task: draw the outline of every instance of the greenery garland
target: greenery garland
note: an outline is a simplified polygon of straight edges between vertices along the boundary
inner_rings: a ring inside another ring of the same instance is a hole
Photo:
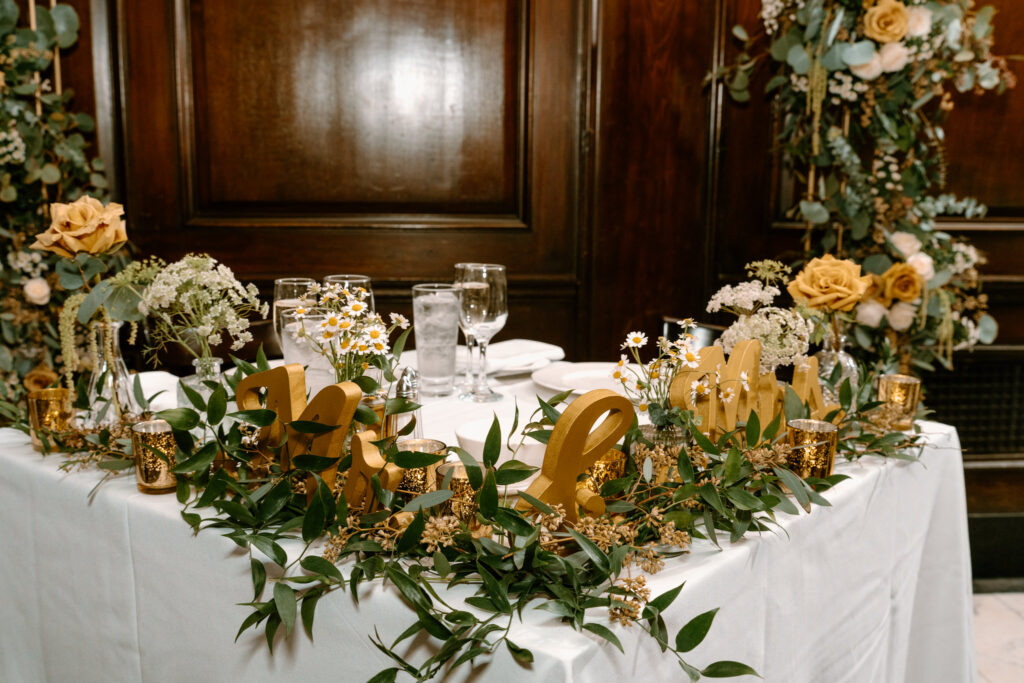
[[[79,21],[73,7],[61,3],[50,8],[36,7],[36,29],[19,26],[20,12],[14,0],[0,0],[0,210],[0,331],[0,393],[17,402],[25,392],[23,381],[33,388],[41,388],[57,381],[56,370],[63,361],[59,334],[53,323],[68,293],[58,274],[59,256],[29,249],[32,239],[49,224],[49,203],[70,202],[85,194],[105,200],[108,186],[102,160],[90,156],[88,139],[96,127],[91,116],[71,111],[72,90],[55,91],[46,75],[51,68],[57,50],[71,47],[77,40]],[[123,258],[113,265],[123,265]]]
[[[620,447],[628,460],[625,475],[602,485],[608,513],[565,526],[562,511],[521,493],[535,508],[528,514],[506,505],[500,488],[527,478],[537,470],[515,459],[497,463],[502,436],[496,419],[491,428],[480,464],[459,448],[449,448],[465,465],[479,511],[468,523],[444,513],[451,490],[432,491],[407,501],[373,483],[383,509],[369,514],[347,508],[339,480],[332,490],[317,473],[334,463],[347,470],[348,456],[338,461],[306,455],[292,459],[292,469],[283,472],[276,462],[262,460],[251,439],[258,429],[277,419],[272,411],[260,409],[227,414],[228,396],[244,376],[270,368],[261,351],[254,365],[233,358],[237,369],[206,398],[189,391],[190,406],[155,413],[172,424],[178,449],[174,468],[182,518],[196,531],[217,530],[249,553],[254,595],[236,636],[260,626],[271,651],[279,635],[290,636],[300,623],[311,639],[317,603],[327,594],[346,589],[357,602],[359,584],[380,579],[395,586],[416,618],[393,642],[374,632],[370,640],[394,663],[370,680],[394,681],[401,672],[420,682],[442,676],[464,664],[484,665],[500,647],[523,665],[532,661],[533,653],[508,638],[511,624],[527,608],[542,609],[559,617],[568,627],[596,635],[622,651],[616,632],[592,618],[599,611],[620,625],[640,627],[694,680],[756,673],[745,664],[724,660],[699,668],[684,658],[708,635],[717,609],[697,615],[672,635],[662,617],[681,593],[682,585],[652,597],[643,575],[658,571],[667,559],[686,552],[691,537],[733,542],[752,532],[761,533],[778,526],[778,515],[830,504],[822,494],[846,476],[801,479],[786,467],[781,416],[762,426],[754,412],[739,428],[712,441],[697,429],[691,412],[658,406],[660,420],[687,430],[687,446],[671,448],[645,441],[635,422]],[[847,379],[836,389],[842,407],[829,416],[840,424],[839,454],[852,458],[871,455],[912,460],[920,438],[888,429],[879,404],[870,399],[871,378],[863,376],[855,393]],[[97,464],[111,475],[133,466],[129,440],[106,431],[90,435],[88,444],[63,442],[66,451],[87,447],[93,453],[68,462]],[[538,409],[522,432],[545,443],[568,395],[562,394],[549,401],[538,398]],[[388,461],[407,468],[431,465],[446,456],[399,451],[394,438],[376,442]],[[424,631],[434,642],[432,655],[415,664],[402,656],[401,643]],[[447,602],[444,591],[458,585],[476,586],[467,610]],[[303,439],[327,432],[329,426],[294,421],[290,426]],[[786,415],[807,416],[808,409],[790,388],[786,396]],[[302,552],[289,559],[282,542],[301,539]],[[136,380],[136,399],[146,410],[148,405]],[[395,411],[413,410],[415,404],[391,405]],[[372,423],[377,416],[361,413],[356,418]],[[382,369],[393,376],[393,360]],[[518,408],[511,432],[519,428]]]

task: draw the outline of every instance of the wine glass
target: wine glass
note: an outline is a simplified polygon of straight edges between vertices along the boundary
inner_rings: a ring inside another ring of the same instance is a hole
[[[315,280],[308,278],[296,278],[282,278],[274,280],[273,325],[279,339],[283,340],[282,327],[282,312],[296,309],[300,302],[300,297],[308,292],[309,287],[315,284]]]
[[[475,380],[475,376],[476,358],[478,350],[478,346],[472,332],[465,326],[460,318],[460,327],[465,339],[468,355],[467,363],[463,380],[460,389],[464,392],[472,392]],[[479,263],[471,263],[463,262],[455,264],[455,270],[454,283],[459,287],[467,275],[468,270],[474,267],[486,265]]]
[[[501,400],[502,395],[489,388],[487,376],[486,351],[490,339],[504,327],[508,316],[506,271],[505,266],[496,264],[465,264],[459,286],[462,291],[459,317],[462,328],[472,335],[479,347],[479,356],[476,379],[472,387],[460,395],[460,399],[475,402],[488,402]]]
[[[365,289],[367,293],[366,302],[369,308],[370,312],[375,312],[375,304],[374,297],[371,285],[371,279],[369,276],[357,274],[335,274],[324,277],[324,285],[335,285],[350,292],[355,296],[357,288],[361,288]]]

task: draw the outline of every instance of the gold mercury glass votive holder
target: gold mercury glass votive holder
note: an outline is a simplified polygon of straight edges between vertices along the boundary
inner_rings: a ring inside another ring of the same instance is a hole
[[[445,514],[454,516],[464,523],[471,524],[475,523],[478,506],[475,500],[475,492],[469,481],[465,466],[460,463],[444,463],[438,467],[437,474],[439,485],[448,480],[448,487],[452,492],[452,496],[445,504]]]
[[[132,428],[132,443],[136,466],[137,487],[142,493],[157,494],[172,492],[176,487],[176,476],[169,470],[175,463],[176,444],[170,424],[163,420],[151,420],[135,424]]]
[[[887,374],[880,377],[878,383],[878,400],[884,403],[882,409],[894,418],[893,426],[897,429],[904,430],[912,428],[914,418],[920,398],[921,386],[920,379],[907,375],[899,374]]]
[[[57,447],[51,435],[65,433],[71,431],[70,420],[72,413],[70,406],[70,390],[66,388],[50,388],[28,392],[28,404],[31,438],[33,446],[38,452],[47,453],[57,449]],[[41,433],[47,437],[44,445]]]
[[[436,463],[425,467],[406,469],[396,491],[407,503],[419,495],[438,489],[437,471],[442,461]],[[403,451],[427,453],[442,455],[446,454],[446,444],[440,441],[432,439],[402,439],[396,443],[398,451]]]
[[[620,478],[625,475],[626,455],[621,450],[611,449],[600,458],[585,472],[585,476],[577,482],[577,490],[585,487],[597,493],[605,483]]]
[[[787,459],[787,466],[803,479],[809,476],[824,478],[831,475],[838,442],[838,427],[831,422],[809,419],[797,419],[788,422],[788,443],[793,449]]]

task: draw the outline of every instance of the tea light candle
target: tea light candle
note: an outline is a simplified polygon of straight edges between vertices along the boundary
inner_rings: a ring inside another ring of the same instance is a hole
[[[878,400],[884,403],[884,407],[895,417],[894,425],[895,429],[906,430],[912,428],[914,416],[920,399],[921,381],[917,378],[901,374],[888,374],[880,376],[878,386]]]
[[[830,422],[810,419],[797,419],[788,422],[788,444],[794,448],[787,458],[787,464],[801,479],[810,476],[820,478],[828,477],[832,472],[838,440],[838,427]]]
[[[176,487],[176,476],[168,470],[175,465],[176,444],[170,424],[163,420],[151,420],[135,424],[132,428],[132,442],[136,465],[137,487],[142,493],[157,494],[172,492]],[[164,456],[163,460],[158,453]]]
[[[31,438],[33,446],[38,452],[45,453],[56,450],[56,445],[49,437],[44,444],[41,434],[48,437],[52,435],[70,431],[70,420],[71,416],[70,401],[70,391],[65,388],[51,388],[32,391],[28,394],[28,403]]]
[[[407,502],[419,495],[437,489],[437,469],[443,461],[437,463],[424,467],[408,469],[404,471],[403,477],[396,492]],[[441,441],[430,439],[402,439],[397,442],[398,451],[405,451],[427,453],[442,455],[446,454],[446,445]]]

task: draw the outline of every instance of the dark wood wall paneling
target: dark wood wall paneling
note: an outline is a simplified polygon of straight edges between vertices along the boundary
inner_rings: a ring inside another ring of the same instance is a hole
[[[207,251],[232,266],[239,276],[267,283],[281,275],[363,272],[374,278],[383,310],[408,310],[409,287],[416,282],[450,280],[455,261],[496,261],[509,266],[512,316],[504,336],[537,336],[536,320],[543,324],[541,335],[576,354],[578,330],[578,186],[582,4],[492,0],[474,3],[401,1],[344,3],[275,1],[243,6],[225,1],[121,0],[122,31],[128,177],[135,179],[125,196],[141,246],[171,258],[190,250]]]

